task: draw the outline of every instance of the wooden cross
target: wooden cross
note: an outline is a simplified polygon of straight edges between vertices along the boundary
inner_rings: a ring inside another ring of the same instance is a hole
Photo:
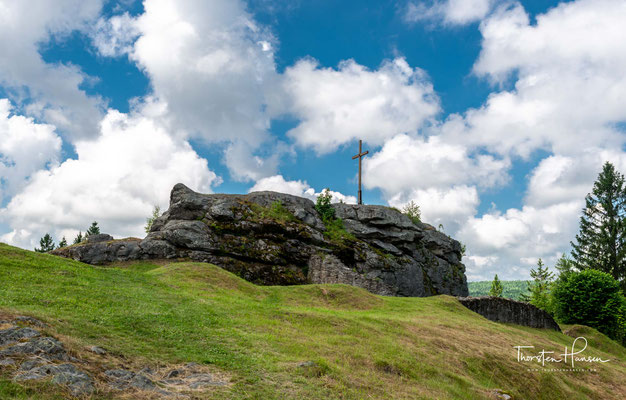
[[[361,181],[362,157],[368,154],[370,152],[368,151],[362,152],[362,140],[359,140],[359,154],[356,155],[352,157],[353,160],[357,158],[359,159],[358,180],[358,204],[362,204],[362,200]]]

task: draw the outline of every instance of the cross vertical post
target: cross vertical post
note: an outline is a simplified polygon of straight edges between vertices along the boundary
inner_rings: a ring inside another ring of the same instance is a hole
[[[359,162],[358,167],[358,204],[361,205],[362,203],[361,176],[362,174],[362,157],[368,154],[370,152],[368,151],[362,152],[362,140],[359,140],[359,153],[351,158],[354,159],[358,158]]]

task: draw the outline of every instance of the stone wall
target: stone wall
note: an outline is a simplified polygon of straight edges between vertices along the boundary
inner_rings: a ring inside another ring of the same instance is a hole
[[[464,306],[490,320],[495,322],[512,323],[529,327],[551,329],[560,331],[559,325],[554,320],[546,311],[542,310],[531,304],[500,297],[484,296],[478,297],[460,297],[459,300]]]

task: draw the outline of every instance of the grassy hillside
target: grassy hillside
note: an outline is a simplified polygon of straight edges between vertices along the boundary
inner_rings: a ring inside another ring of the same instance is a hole
[[[108,349],[111,355],[104,363],[159,367],[166,364],[198,362],[229,378],[230,385],[209,390],[197,397],[211,399],[493,399],[492,389],[498,388],[512,395],[514,399],[617,399],[626,397],[626,350],[590,328],[576,326],[567,328],[587,336],[592,347],[584,354],[612,360],[607,363],[594,365],[598,372],[527,371],[533,364],[517,362],[514,345],[528,345],[558,351],[571,344],[573,338],[557,332],[493,323],[464,308],[454,298],[447,296],[424,298],[390,298],[373,295],[363,290],[343,285],[315,285],[284,287],[257,287],[213,265],[195,263],[141,262],[111,267],[94,267],[53,256],[34,253],[0,244],[0,315],[26,314],[42,319],[50,325],[49,333],[61,339],[78,357],[89,358],[83,349],[94,344]],[[0,378],[0,398],[62,399],[63,392],[48,384],[31,384],[25,389],[12,383],[6,372]],[[114,398],[114,394],[101,390],[93,398]],[[313,360],[313,366],[303,367],[298,364]]]
[[[506,298],[510,298],[515,300],[519,300],[521,294],[528,293],[527,284],[528,281],[522,280],[518,280],[514,281],[501,281],[503,288],[503,292],[502,296]],[[468,287],[470,296],[481,296],[488,295],[493,281],[477,281],[475,282],[468,282]]]

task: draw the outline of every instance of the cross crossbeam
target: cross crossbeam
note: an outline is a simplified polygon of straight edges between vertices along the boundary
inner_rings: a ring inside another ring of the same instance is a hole
[[[370,152],[368,151],[363,152],[362,149],[362,140],[359,140],[359,154],[356,155],[352,157],[353,160],[357,158],[358,158],[359,162],[358,167],[358,204],[362,204],[362,192],[361,188],[362,162],[362,157],[368,154]]]

